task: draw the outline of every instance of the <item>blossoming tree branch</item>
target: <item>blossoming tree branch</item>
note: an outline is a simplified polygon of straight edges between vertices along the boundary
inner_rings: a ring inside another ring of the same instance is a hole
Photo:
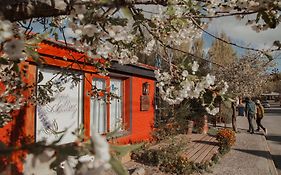
[[[232,0],[228,1],[220,0],[138,0],[131,1],[124,0],[13,0],[0,0],[0,24],[1,64],[0,81],[5,86],[1,88],[0,101],[1,127],[10,121],[9,113],[29,103],[45,103],[34,94],[29,97],[24,97],[24,91],[36,88],[36,86],[27,84],[22,80],[26,72],[26,67],[21,68],[21,63],[31,57],[38,65],[45,64],[37,52],[38,45],[43,39],[52,38],[58,39],[60,36],[65,42],[65,46],[69,42],[74,43],[77,49],[87,54],[85,61],[99,69],[99,73],[106,74],[106,67],[110,66],[110,62],[115,60],[122,64],[135,64],[141,56],[155,54],[170,67],[164,70],[160,69],[155,72],[161,97],[171,105],[181,103],[184,99],[201,98],[207,89],[213,91],[213,98],[226,93],[228,86],[227,82],[222,81],[216,82],[215,77],[209,74],[205,76],[197,76],[196,73],[200,68],[196,60],[203,58],[194,55],[191,48],[194,40],[201,37],[202,33],[212,18],[218,18],[226,16],[236,16],[240,19],[248,15],[255,18],[249,20],[245,25],[250,25],[256,32],[270,28],[275,28],[281,21],[280,11],[281,7],[281,2],[274,0]],[[97,157],[94,162],[76,169],[65,163],[65,170],[67,174],[73,174],[78,171],[100,171],[109,167],[110,157],[108,153],[109,149],[102,137],[94,136],[97,141],[94,147],[90,147]],[[170,54],[175,50],[181,52],[195,61],[186,67],[173,64],[173,54]],[[213,100],[208,103],[204,104],[207,112],[214,115],[219,111],[214,105]],[[103,58],[106,62],[104,67],[95,63],[94,58]],[[276,41],[273,46],[275,51],[281,48],[280,42]],[[42,31],[33,30],[37,25],[41,25]],[[65,31],[69,31],[72,35],[66,35]],[[267,53],[267,50],[259,50],[263,53]],[[7,100],[12,96],[13,100]],[[44,92],[49,93],[46,88]]]

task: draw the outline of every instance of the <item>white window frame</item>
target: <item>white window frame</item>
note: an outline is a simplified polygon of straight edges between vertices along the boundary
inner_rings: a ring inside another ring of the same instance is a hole
[[[77,120],[74,122],[77,123],[76,127],[72,125],[67,128],[67,126],[65,126],[65,130],[66,129],[72,128],[72,130],[67,130],[66,133],[67,135],[64,136],[58,144],[65,144],[73,142],[77,139],[75,135],[70,135],[72,131],[73,132],[79,128],[83,122],[83,79],[84,81],[83,74],[78,73],[77,71],[77,75],[80,76],[81,81],[78,83],[77,88],[78,93],[77,96],[77,116]],[[47,115],[45,109],[42,114],[42,110],[41,112],[41,119],[39,114],[38,110],[43,109],[38,105],[37,105],[35,113],[36,115],[35,120],[35,142],[41,141],[45,139],[46,139],[47,143],[51,143],[59,138],[60,138],[61,134],[58,134],[58,136],[47,135],[51,133],[44,131],[46,135],[42,134],[38,134],[44,130],[44,129],[39,127],[42,127],[42,116]],[[46,67],[44,68],[38,68],[37,75],[39,74],[39,71],[44,72],[44,71],[48,73],[56,73],[60,71],[60,69]],[[48,121],[49,117],[45,117],[49,123],[53,124],[54,127],[58,129],[58,133],[59,131],[64,129],[58,127],[58,123],[56,127],[54,121],[57,119],[54,119],[53,123],[52,121]],[[64,117],[60,114],[64,112],[60,112],[58,116],[59,118]],[[47,81],[46,79],[42,79],[44,80],[38,84],[41,84]],[[69,101],[67,102],[73,102],[73,100]],[[70,116],[65,114],[67,116],[63,116],[65,117]],[[73,116],[74,120],[73,121],[76,119]],[[62,100],[64,100],[63,97]],[[76,95],[75,98],[76,100]]]

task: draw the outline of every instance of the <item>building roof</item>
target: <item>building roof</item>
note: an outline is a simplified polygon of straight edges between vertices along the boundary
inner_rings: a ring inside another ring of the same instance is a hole
[[[108,70],[111,72],[124,73],[130,75],[135,75],[144,77],[151,78],[155,79],[154,69],[155,71],[157,68],[152,66],[140,63],[132,64],[120,65],[117,61],[113,61],[111,62],[111,66]],[[73,44],[69,43],[65,44],[65,42],[61,41],[57,41],[50,39],[46,40],[44,40],[41,42],[50,46],[50,47],[54,47],[65,50],[69,50],[72,52],[74,52],[80,55],[84,55],[85,57],[87,56],[82,53],[84,52],[79,51]],[[48,54],[48,49],[47,49],[44,51],[40,52],[40,48],[39,50],[39,54],[46,56],[51,57],[55,59],[61,59],[59,58],[63,56],[61,55],[59,55],[58,52],[54,53],[50,52]],[[81,64],[84,60],[85,59],[80,59]],[[44,45],[39,46],[42,47],[44,47]],[[96,58],[99,59],[101,58]]]

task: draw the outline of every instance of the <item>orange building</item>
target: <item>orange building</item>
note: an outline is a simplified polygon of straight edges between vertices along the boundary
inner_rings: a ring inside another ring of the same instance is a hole
[[[4,127],[0,129],[0,140],[10,146],[20,144],[21,138],[30,137],[32,141],[36,142],[46,138],[49,143],[59,138],[62,133],[65,135],[59,144],[64,144],[74,142],[76,138],[72,133],[83,125],[86,137],[90,137],[92,132],[97,132],[104,134],[113,131],[117,131],[115,137],[112,141],[123,144],[132,143],[150,140],[154,124],[155,113],[154,102],[155,88],[154,67],[140,64],[136,65],[121,65],[113,62],[111,67],[108,70],[110,75],[104,76],[99,75],[93,65],[89,63],[85,63],[86,56],[82,53],[78,51],[72,46],[67,47],[62,43],[46,40],[39,44],[38,52],[44,61],[43,65],[39,66],[31,60],[26,61],[22,64],[27,68],[27,76],[24,81],[28,83],[37,85],[37,96],[40,90],[44,90],[44,86],[51,78],[53,83],[57,83],[65,89],[61,92],[57,91],[54,96],[51,102],[45,105],[35,105],[29,104],[22,109],[18,111],[13,112],[14,120]],[[99,94],[99,99],[91,96],[90,94],[95,87],[104,91]],[[73,83],[71,78],[66,78],[59,75],[58,72],[62,72],[70,77],[74,75],[81,80]],[[104,98],[109,98],[104,95],[110,93],[115,94],[119,98],[112,98],[108,99],[109,103],[105,102]]]

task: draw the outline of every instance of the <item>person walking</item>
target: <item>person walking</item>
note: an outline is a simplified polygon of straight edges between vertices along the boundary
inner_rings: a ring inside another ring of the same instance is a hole
[[[260,127],[261,128],[264,130],[265,135],[267,134],[267,130],[261,123],[261,121],[264,116],[264,109],[262,105],[261,104],[260,100],[256,100],[256,104],[257,112],[256,118],[257,130],[255,131],[260,131]]]
[[[249,128],[248,133],[249,131],[252,135],[254,133],[253,120],[254,118],[255,120],[256,110],[256,106],[254,102],[252,101],[250,97],[246,97],[245,100],[246,103],[245,108],[245,114],[248,120]]]

